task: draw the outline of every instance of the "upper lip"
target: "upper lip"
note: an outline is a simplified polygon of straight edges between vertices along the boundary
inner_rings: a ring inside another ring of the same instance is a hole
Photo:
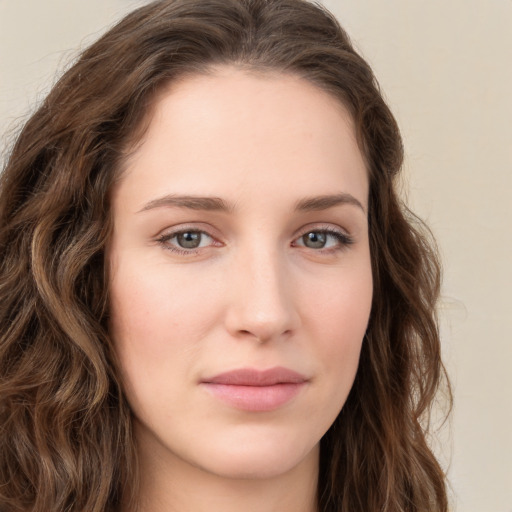
[[[264,370],[260,370],[252,368],[245,368],[237,369],[218,374],[212,377],[203,380],[202,383],[215,384],[249,386],[270,386],[278,384],[291,383],[304,383],[308,379],[303,375],[290,369],[283,367],[275,367]]]

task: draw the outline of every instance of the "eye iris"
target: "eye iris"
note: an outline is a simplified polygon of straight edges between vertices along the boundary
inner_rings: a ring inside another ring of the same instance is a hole
[[[197,232],[189,231],[191,232],[185,232],[181,233],[176,236],[178,244],[183,248],[192,249],[196,248],[200,245],[201,241],[201,233]]]
[[[326,241],[326,233],[318,232],[310,232],[302,237],[305,246],[310,248],[314,248],[316,249],[325,247]]]

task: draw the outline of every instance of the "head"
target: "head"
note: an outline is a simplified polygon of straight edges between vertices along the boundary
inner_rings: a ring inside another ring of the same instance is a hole
[[[90,47],[60,80],[20,134],[0,181],[0,288],[3,298],[0,308],[2,393],[2,420],[10,437],[9,454],[1,464],[1,479],[16,475],[2,497],[5,503],[36,503],[39,510],[62,508],[74,500],[78,509],[99,511],[114,504],[134,486],[136,467],[131,414],[122,375],[122,366],[112,330],[112,267],[109,255],[115,224],[113,203],[129,167],[151,133],[153,117],[166,97],[201,79],[216,79],[226,68],[253,80],[291,80],[306,84],[345,112],[364,166],[367,196],[365,200],[372,290],[355,379],[342,408],[323,437],[320,446],[319,501],[322,510],[394,510],[412,501],[419,508],[446,509],[443,475],[426,444],[423,417],[428,411],[442,373],[434,308],[439,289],[439,271],[432,245],[418,230],[416,222],[396,196],[395,182],[402,163],[402,146],[398,127],[383,99],[370,67],[354,50],[345,32],[325,9],[301,0],[179,0],[154,2],[132,13]]]

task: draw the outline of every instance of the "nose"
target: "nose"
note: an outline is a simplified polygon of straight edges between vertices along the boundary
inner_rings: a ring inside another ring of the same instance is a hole
[[[241,339],[250,339],[260,342],[264,342],[287,338],[295,332],[300,324],[300,317],[293,291],[293,283],[284,261],[270,251],[258,250],[249,254],[239,255],[238,261],[230,276],[230,284],[229,303],[226,314],[226,328],[232,336]]]

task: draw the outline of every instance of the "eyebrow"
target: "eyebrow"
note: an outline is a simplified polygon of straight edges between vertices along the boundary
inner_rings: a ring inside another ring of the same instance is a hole
[[[296,203],[295,210],[308,212],[309,211],[319,211],[328,209],[337,206],[346,204],[355,206],[361,209],[366,214],[366,210],[360,201],[352,195],[348,193],[340,193],[338,194],[317,196],[300,200]]]
[[[162,207],[178,207],[195,210],[229,212],[234,210],[234,205],[231,205],[219,197],[209,197],[182,195],[174,195],[170,194],[150,201],[144,205],[138,213]],[[338,193],[340,194],[315,196],[299,200],[295,206],[295,211],[307,212],[314,211],[319,211],[346,204],[356,206],[366,213],[365,209],[361,202],[352,195],[347,193]]]
[[[144,206],[139,212],[147,211],[153,209],[163,207],[180,207],[194,210],[215,211],[220,211],[227,212],[232,210],[233,208],[220,198],[216,197],[186,196],[179,196],[170,194],[150,201],[144,205]]]

